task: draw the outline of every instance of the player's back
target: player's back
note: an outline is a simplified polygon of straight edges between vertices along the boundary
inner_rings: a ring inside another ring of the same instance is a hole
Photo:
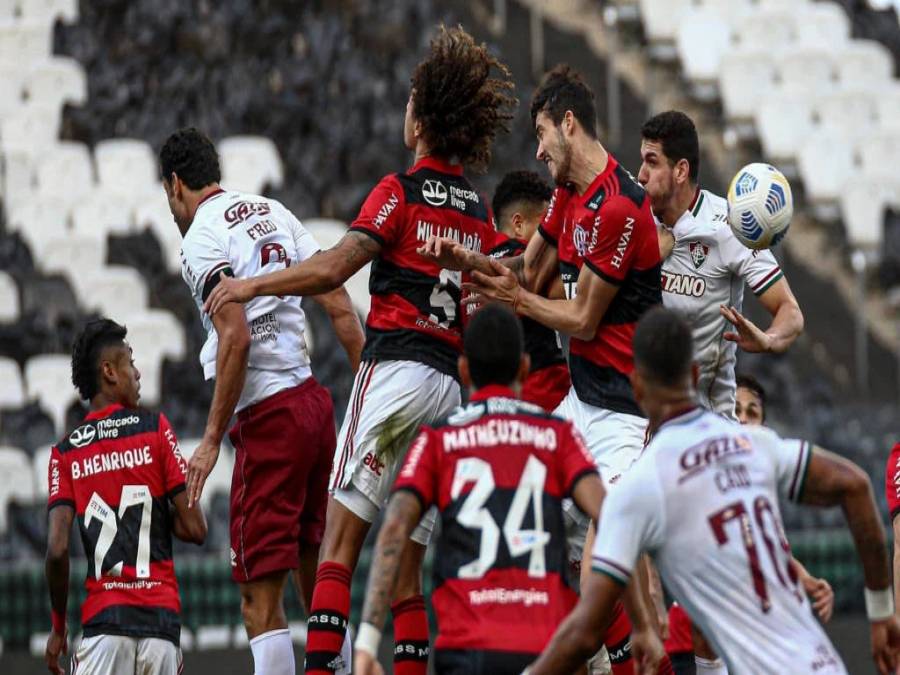
[[[180,633],[180,602],[172,555],[172,536],[169,500],[184,488],[186,467],[173,432],[164,415],[113,405],[88,415],[85,421],[51,450],[48,508],[66,504],[74,508],[88,563],[86,581],[87,597],[82,607],[82,620],[85,637],[101,634],[164,638],[178,645]]]
[[[778,500],[779,494],[796,501],[801,496],[811,449],[807,442],[782,439],[766,428],[741,426],[698,408],[663,425],[639,462],[634,476],[626,475],[621,486],[649,502],[645,505],[659,513],[644,535],[667,587],[727,662],[731,673],[844,673],[843,665],[813,614],[792,565],[789,546],[784,534]]]

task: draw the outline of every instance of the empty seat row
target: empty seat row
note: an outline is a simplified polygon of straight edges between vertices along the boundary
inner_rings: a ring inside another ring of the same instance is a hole
[[[68,23],[77,22],[79,15],[78,0],[0,0],[0,21],[16,23],[42,23],[48,25],[58,19]]]

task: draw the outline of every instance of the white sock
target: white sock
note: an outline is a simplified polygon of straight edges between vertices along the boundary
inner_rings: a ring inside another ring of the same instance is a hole
[[[266,632],[250,640],[250,645],[254,661],[254,669],[255,675],[295,675],[295,665],[293,647],[289,629],[285,628]]]
[[[723,660],[721,658],[711,659],[707,659],[695,656],[695,663],[697,674],[701,675],[728,675],[728,672]]]
[[[344,641],[342,645],[340,654],[343,660],[343,664],[335,670],[335,675],[351,675],[352,659],[352,637],[348,626],[348,628],[345,633]]]

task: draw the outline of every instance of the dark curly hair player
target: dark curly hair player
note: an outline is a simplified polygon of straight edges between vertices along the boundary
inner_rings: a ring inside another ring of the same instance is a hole
[[[205,307],[214,315],[233,302],[245,302],[257,296],[315,294],[335,288],[371,261],[371,307],[366,324],[366,342],[349,409],[340,432],[332,473],[326,527],[308,626],[306,673],[333,673],[349,666],[340,656],[350,605],[350,580],[370,525],[387,502],[390,486],[416,429],[448,415],[461,400],[456,365],[462,348],[461,276],[419,256],[416,251],[432,234],[447,237],[480,254],[492,249],[495,235],[489,206],[463,174],[464,166],[481,171],[489,163],[495,135],[506,130],[515,104],[508,70],[489,50],[460,28],[439,27],[428,52],[413,73],[402,133],[406,147],[415,154],[411,168],[385,176],[372,190],[344,238],[332,248],[281,271],[249,279],[224,279],[212,290]],[[400,675],[425,674],[429,652],[427,616],[421,586],[421,564],[435,516],[428,514],[416,530],[405,551],[392,606],[395,644],[394,672]]]
[[[88,562],[85,599],[81,608],[81,635],[72,657],[73,670],[131,675],[149,672],[171,675],[181,672],[179,591],[172,556],[172,537],[202,545],[208,530],[201,508],[189,507],[185,488],[186,468],[174,431],[164,415],[139,408],[140,378],[124,326],[105,318],[87,322],[72,346],[72,382],[90,409],[84,420],[51,448],[48,471],[48,520],[46,574],[51,606],[51,630],[45,650],[45,663],[52,673],[66,672],[59,659],[66,652],[70,533],[75,521]]]

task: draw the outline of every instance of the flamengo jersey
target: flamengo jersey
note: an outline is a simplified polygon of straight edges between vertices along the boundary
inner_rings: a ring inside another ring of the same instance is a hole
[[[743,287],[745,281],[758,297],[784,276],[770,250],[754,251],[744,246],[735,238],[727,221],[727,201],[707,191],[698,189],[694,202],[675,224],[673,231],[676,241],[675,247],[662,266],[662,296],[664,305],[682,314],[693,328],[694,351],[700,370],[698,390],[703,405],[713,411],[734,418],[736,343],[725,340],[722,336],[732,325],[720,314],[719,305],[733,306],[742,311]]]
[[[366,321],[366,342],[362,356],[364,360],[400,360],[420,362],[457,379],[457,360],[462,344],[461,272],[441,269],[415,252],[431,235],[452,238],[471,250],[485,253],[492,247],[495,233],[492,216],[486,203],[462,174],[462,168],[433,157],[426,157],[417,162],[407,173],[387,175],[370,193],[350,229],[370,236],[382,246],[381,252],[372,264],[370,279],[371,308]]]
[[[63,504],[74,508],[88,562],[86,583],[87,596],[82,608],[82,624],[85,637],[103,634],[166,639],[178,645],[180,636],[180,602],[172,555],[170,499],[185,489],[186,466],[173,431],[165,415],[113,405],[87,415],[83,424],[52,448],[48,473],[49,494],[48,510]]]
[[[561,275],[567,297],[571,299],[576,295],[578,277],[584,264],[606,281],[620,287],[600,322],[594,337],[587,341],[571,337],[569,363],[572,382],[579,399],[585,403],[613,411],[644,416],[634,400],[628,375],[633,368],[632,340],[637,320],[651,306],[661,303],[659,245],[655,223],[644,190],[610,153],[607,165],[581,196],[570,186],[556,188],[539,231],[546,240],[558,248]]]
[[[626,584],[642,551],[652,555],[667,589],[694,620],[733,673],[845,674],[846,670],[811,609],[791,563],[790,547],[785,537],[778,501],[779,494],[793,501],[801,500],[812,447],[806,442],[782,439],[767,428],[742,426],[699,407],[663,424],[640,458],[608,494],[602,508],[593,556],[593,569]]]
[[[544,413],[540,407],[515,400],[512,390],[490,385],[473,394],[470,404],[456,409],[444,424],[424,428],[412,444],[393,490],[409,490],[421,500],[424,511],[436,503],[441,515],[441,532],[435,557],[433,604],[440,627],[434,648],[515,652],[537,655],[578,599],[567,581],[567,554],[561,502],[582,476],[597,472],[580,436],[571,423]]]
[[[237,192],[220,190],[209,195],[200,204],[182,245],[182,275],[192,292],[208,337],[200,353],[200,360],[206,379],[215,377],[218,336],[211,319],[201,308],[218,281],[220,273],[241,278],[254,277],[279,270],[308,258],[319,251],[318,244],[292,213],[278,202],[264,197]],[[244,304],[251,338],[248,366],[252,369],[267,371],[300,370],[300,380],[311,376],[308,353],[304,335],[305,319],[300,297],[261,296]],[[266,396],[244,390],[238,408],[243,408]],[[246,389],[252,389],[254,385],[249,379]]]
[[[900,512],[900,443],[896,443],[893,448],[888,459],[885,474],[885,494],[892,522]]]
[[[520,317],[524,333],[525,351],[529,354],[531,361],[530,372],[534,372],[550,366],[565,363],[556,331],[545,326],[527,317]],[[520,255],[525,251],[526,247],[525,243],[513,238],[507,238],[490,250],[490,256],[498,259]],[[498,233],[498,240],[506,236]]]

